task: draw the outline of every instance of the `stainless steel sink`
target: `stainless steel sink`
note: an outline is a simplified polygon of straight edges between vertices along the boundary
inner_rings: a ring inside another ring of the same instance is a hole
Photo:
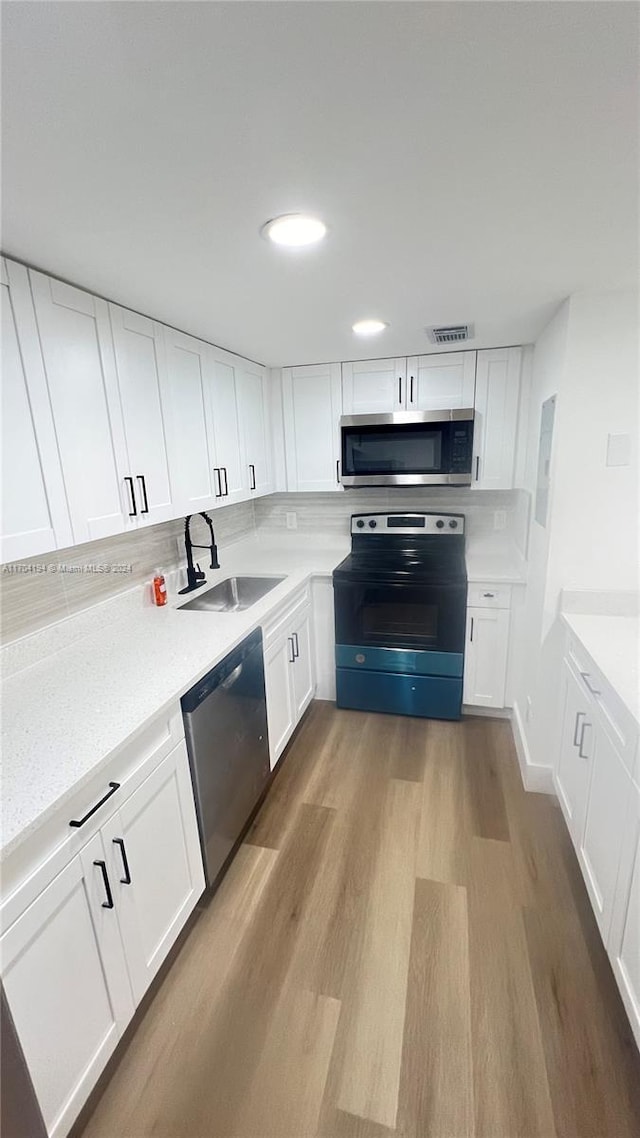
[[[275,577],[271,576],[257,577],[241,576],[226,579],[179,607],[186,610],[229,612],[241,611],[250,607],[284,580],[282,576]]]

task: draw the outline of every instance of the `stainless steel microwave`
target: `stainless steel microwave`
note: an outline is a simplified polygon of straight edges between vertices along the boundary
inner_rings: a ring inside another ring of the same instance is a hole
[[[474,409],[452,409],[421,412],[407,412],[345,416],[341,417],[341,482],[345,487],[378,486],[471,485]]]

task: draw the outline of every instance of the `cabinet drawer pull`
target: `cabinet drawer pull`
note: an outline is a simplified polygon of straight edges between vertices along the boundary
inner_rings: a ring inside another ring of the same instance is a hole
[[[288,640],[291,650],[291,654],[289,658],[289,663],[294,663],[296,658],[295,654],[295,650],[293,636],[289,636]]]
[[[495,594],[491,592],[485,592],[483,595],[484,598],[494,598]]]
[[[142,514],[149,514],[149,509],[146,489],[145,476],[143,475],[138,475],[137,477],[141,485],[142,491],[143,501],[144,505],[140,512]]]
[[[471,617],[470,630],[470,642],[474,641],[473,640],[474,623],[474,619],[475,618]]]
[[[216,484],[214,490],[215,497],[218,498],[222,497],[222,485],[220,468],[213,468],[215,482]]]
[[[120,879],[120,883],[127,885],[131,885],[131,876],[124,841],[121,837],[117,839],[112,839],[113,843],[119,847],[122,859],[123,869],[125,876]]]
[[[251,482],[250,487],[251,490],[256,490],[256,485],[255,467],[252,463],[249,466]]]
[[[127,475],[124,479],[125,483],[128,483],[131,499],[131,509],[129,512],[129,517],[133,517],[137,516],[137,512],[135,496],[134,489],[133,477]]]
[[[586,713],[582,711],[577,711],[575,719],[575,723],[573,739],[573,744],[575,747],[579,747],[578,737],[578,733],[580,725],[580,717],[586,717]]]
[[[228,492],[228,487],[227,468],[223,466],[221,469],[224,476],[224,496],[228,496],[229,490]]]
[[[105,860],[94,860],[93,865],[101,869],[106,897],[106,901],[102,902],[102,907],[108,909],[114,909],[114,904],[109,881],[107,871]]]
[[[592,695],[596,696],[600,696],[601,692],[592,686],[590,682],[590,674],[582,671],[580,673],[585,683],[585,684]]]
[[[293,633],[294,649],[294,658],[299,658],[299,643],[297,631]]]
[[[578,749],[579,756],[587,761],[589,759],[589,755],[583,753],[583,746],[586,727],[591,727],[591,724],[589,722],[585,720],[582,725]]]
[[[89,810],[87,814],[79,820],[71,820],[69,823],[70,827],[77,828],[82,827],[108,799],[119,789],[121,784],[116,782],[111,781],[109,784],[110,789],[100,801]]]

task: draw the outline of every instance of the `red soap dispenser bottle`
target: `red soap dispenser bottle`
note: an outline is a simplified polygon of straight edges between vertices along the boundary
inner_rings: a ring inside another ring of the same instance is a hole
[[[165,578],[161,571],[158,568],[155,572],[153,580],[153,598],[155,606],[163,606],[167,604],[167,594]]]

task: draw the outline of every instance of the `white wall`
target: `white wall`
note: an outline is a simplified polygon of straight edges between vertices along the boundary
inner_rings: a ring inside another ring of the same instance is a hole
[[[566,300],[536,342],[532,370],[525,484],[533,496],[535,489],[541,405],[551,394],[558,394],[551,463],[551,486],[546,529],[532,518],[530,523],[528,585],[522,606],[514,612],[514,648],[511,660],[515,726],[521,751],[533,767],[552,766],[562,628],[557,618],[561,588],[617,590],[638,589],[638,298],[631,293],[577,294]],[[628,467],[606,467],[607,434],[631,434],[632,456]]]

